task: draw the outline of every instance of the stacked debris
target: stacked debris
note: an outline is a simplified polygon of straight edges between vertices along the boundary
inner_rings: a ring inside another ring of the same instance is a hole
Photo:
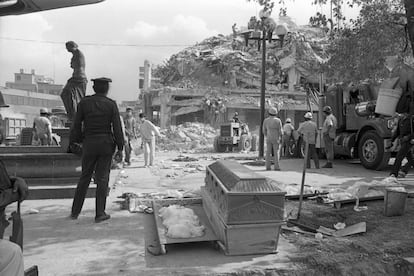
[[[160,131],[164,137],[159,139],[161,140],[157,145],[160,150],[165,150],[170,151],[175,150],[179,151],[188,150],[193,150],[212,149],[213,145],[214,137],[217,135],[218,131],[210,126],[205,124],[199,123],[186,123],[181,125],[175,126],[171,126],[168,128]]]
[[[254,40],[245,41],[242,33],[235,32],[231,35],[220,35],[208,38],[193,46],[189,47],[174,55],[163,65],[156,70],[155,75],[160,78],[162,83],[166,85],[177,86],[190,84],[200,86],[239,88],[259,88],[261,84],[261,52],[258,48],[258,41]],[[287,25],[289,32],[283,39],[283,45],[278,41],[274,41],[269,44],[267,49],[266,80],[268,90],[281,90],[281,85],[285,80],[286,72],[293,66],[299,70],[302,76],[306,78],[314,79],[322,64],[327,61],[326,47],[328,40],[325,30],[308,26],[298,27],[288,18],[283,18],[278,22]]]

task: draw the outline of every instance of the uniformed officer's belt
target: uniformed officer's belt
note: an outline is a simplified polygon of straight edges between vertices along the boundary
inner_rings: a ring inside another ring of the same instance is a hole
[[[113,136],[114,135],[110,134],[106,133],[108,134],[90,134],[85,137],[87,138],[91,137],[95,138],[102,137],[106,137],[113,138]]]

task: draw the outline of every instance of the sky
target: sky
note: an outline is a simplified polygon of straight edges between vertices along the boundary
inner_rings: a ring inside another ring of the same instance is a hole
[[[143,65],[145,58],[156,66],[166,60],[173,54],[208,37],[219,34],[227,35],[231,33],[231,26],[235,23],[239,26],[246,26],[250,16],[258,15],[260,8],[258,4],[244,0],[107,0],[101,3],[15,16],[0,17],[0,86],[4,86],[6,81],[14,81],[14,73],[22,69],[29,73],[32,68],[38,74],[53,78],[57,84],[65,84],[72,74],[70,66],[71,54],[66,51],[65,42],[71,40],[76,41],[86,60],[86,72],[88,79],[105,76],[113,79],[109,96],[117,101],[136,100],[138,96],[139,67]],[[312,0],[286,0],[287,14],[299,25],[307,24],[310,16],[322,11],[328,13],[328,7],[311,5]],[[356,17],[356,11],[347,9],[344,14],[350,17]],[[92,84],[88,82],[87,94],[92,94]],[[276,4],[273,15],[277,14],[280,6]]]

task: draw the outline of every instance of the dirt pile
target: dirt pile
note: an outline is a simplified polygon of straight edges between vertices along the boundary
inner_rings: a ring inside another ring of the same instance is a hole
[[[181,125],[175,126],[171,126],[168,128],[160,131],[163,135],[158,144],[159,150],[165,150],[169,151],[173,150],[180,151],[195,150],[212,149],[213,145],[214,137],[218,134],[218,130],[215,129],[209,125],[201,123],[186,123]]]

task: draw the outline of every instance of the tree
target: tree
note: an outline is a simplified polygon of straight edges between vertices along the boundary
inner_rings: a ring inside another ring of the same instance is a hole
[[[407,50],[411,47],[414,56],[414,0],[313,0],[313,4],[330,4],[330,15],[319,13],[309,19],[310,25],[327,28],[329,25],[331,38],[327,51],[330,56],[329,62],[323,65],[324,70],[333,81],[359,81],[367,78],[378,79],[386,77],[388,72],[384,66],[384,58],[389,55],[398,55],[404,58],[408,56],[412,57],[411,53]],[[344,5],[351,7],[359,6],[361,10],[357,19],[345,23],[345,17],[342,12]],[[248,0],[257,2],[264,7],[271,5],[274,1]],[[279,4],[283,5],[285,0],[280,0]]]

